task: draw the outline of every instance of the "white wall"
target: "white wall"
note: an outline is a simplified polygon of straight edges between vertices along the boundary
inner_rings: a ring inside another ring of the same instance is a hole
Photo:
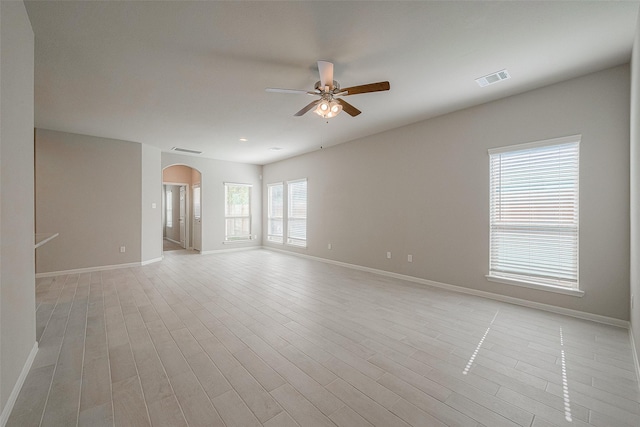
[[[142,145],[137,143],[41,129],[36,130],[36,232],[58,232],[60,236],[38,249],[36,267],[38,273],[72,270],[141,262],[142,236],[149,240],[149,252],[158,238],[153,232],[161,234],[161,224],[153,217],[148,229],[142,226],[142,203],[146,205],[156,199],[158,204],[161,176],[156,166],[145,163],[149,176],[142,180]],[[125,253],[118,252],[121,245],[126,247]],[[151,182],[155,174],[155,191]],[[152,154],[148,160],[153,163]]]
[[[141,146],[141,173],[142,197],[141,244],[141,260],[143,263],[160,260],[162,256],[162,191],[161,182],[162,178],[161,161],[161,153],[160,149],[143,144]]]
[[[640,226],[640,26],[639,24],[633,48],[631,67],[631,88],[630,159],[630,168],[631,172],[630,183],[631,188],[630,195],[630,263],[630,292],[634,300],[634,307],[630,309],[631,313],[630,320],[635,347],[636,355],[640,355]]]
[[[298,249],[264,242],[270,246],[363,266],[625,320],[629,319],[629,66],[621,66],[586,76],[308,154],[264,166],[263,195],[268,183],[308,177],[308,249]],[[486,149],[582,133],[580,184],[580,286],[587,294],[582,298],[488,282],[485,277],[488,272],[489,227],[488,156]],[[407,263],[407,254],[413,254],[413,263]],[[394,255],[389,261],[385,257],[387,250]]]
[[[202,199],[201,203],[202,223],[202,252],[260,246],[262,242],[262,236],[261,203],[262,199],[260,175],[262,171],[262,166],[223,161],[184,155],[162,152],[162,168],[174,165],[185,165],[198,170],[201,174],[201,191]],[[224,212],[224,182],[245,183],[253,185],[252,194],[252,233],[258,236],[256,240],[240,243],[224,244],[225,231]]]
[[[35,289],[34,266],[34,175],[33,156],[34,96],[34,37],[26,11],[22,2],[0,1],[0,213],[0,408],[3,423],[8,415],[11,393],[16,391],[16,385],[31,352],[35,343]]]

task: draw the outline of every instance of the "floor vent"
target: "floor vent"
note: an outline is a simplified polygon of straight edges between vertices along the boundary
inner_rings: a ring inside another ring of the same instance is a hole
[[[479,78],[475,80],[481,88],[510,78],[509,72],[505,69]]]
[[[174,151],[186,153],[195,154],[201,154],[204,152],[200,151],[194,150],[176,147],[172,147],[171,150]]]

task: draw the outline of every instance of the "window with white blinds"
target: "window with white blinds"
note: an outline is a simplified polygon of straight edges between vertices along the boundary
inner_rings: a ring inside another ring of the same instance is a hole
[[[173,206],[172,193],[171,189],[167,189],[165,192],[166,222],[166,227],[171,228],[172,228],[173,218]]]
[[[283,243],[283,226],[284,204],[284,195],[283,183],[268,184],[268,189],[267,238],[270,242]]]
[[[225,241],[239,241],[251,239],[251,184],[246,184],[224,183],[225,191]]]
[[[287,181],[288,193],[287,240],[287,244],[306,247],[307,215],[307,179],[292,181]]]
[[[579,223],[578,219],[579,185],[579,151],[580,135],[489,150],[490,160],[490,269],[488,277],[545,286],[578,289],[578,251]]]
[[[194,218],[196,219],[200,219],[201,217],[201,190],[199,185],[194,185],[193,190],[193,200]]]

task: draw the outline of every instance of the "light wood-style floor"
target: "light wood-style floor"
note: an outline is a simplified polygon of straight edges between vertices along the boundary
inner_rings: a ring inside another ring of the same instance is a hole
[[[168,252],[163,262],[143,267],[46,278],[37,280],[37,335],[41,346],[9,421],[8,426],[219,426],[419,426],[640,426],[640,398],[627,330],[451,292],[265,250],[252,250],[202,256],[185,251]]]
[[[163,240],[163,251],[169,251],[182,250],[185,249],[179,245],[181,244],[176,243],[165,238]]]

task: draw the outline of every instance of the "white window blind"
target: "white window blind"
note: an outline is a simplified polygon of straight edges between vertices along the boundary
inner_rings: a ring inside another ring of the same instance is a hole
[[[234,241],[247,240],[251,239],[251,184],[245,184],[225,183],[225,241]]]
[[[200,219],[201,215],[201,190],[199,185],[195,185],[193,188],[193,198],[194,218],[196,219]]]
[[[498,149],[489,150],[490,158],[490,266],[489,277],[505,279],[540,285],[578,289],[578,251],[579,149],[580,135]]]
[[[173,218],[173,206],[172,193],[171,189],[167,189],[165,192],[166,199],[165,204],[166,202],[166,227],[171,228],[172,228]]]
[[[288,206],[287,229],[287,243],[293,245],[306,247],[307,215],[307,179],[292,181],[287,182],[288,190]]]
[[[278,243],[283,243],[283,226],[284,204],[284,194],[283,183],[268,184],[268,221],[267,240]]]

